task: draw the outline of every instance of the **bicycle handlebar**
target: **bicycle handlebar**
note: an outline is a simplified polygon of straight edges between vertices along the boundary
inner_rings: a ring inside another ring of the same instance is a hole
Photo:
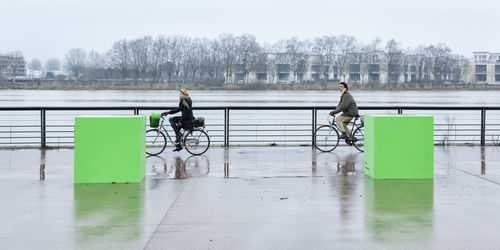
[[[327,117],[327,121],[330,123],[328,124],[332,124],[335,119],[335,115],[330,115],[330,113]],[[330,117],[332,117],[332,120],[330,120]]]

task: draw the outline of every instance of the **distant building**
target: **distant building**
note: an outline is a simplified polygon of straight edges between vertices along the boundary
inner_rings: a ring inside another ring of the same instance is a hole
[[[367,54],[357,52],[348,54],[341,57],[333,55],[274,53],[259,53],[245,63],[238,62],[232,66],[232,74],[226,77],[226,83],[235,83],[239,84],[252,83],[282,84],[324,82],[334,82],[345,81],[350,83],[369,84],[396,84],[421,83],[438,82],[446,84],[453,83],[500,84],[500,53],[474,52],[474,59],[468,59],[458,55],[450,55],[445,58],[430,58],[423,55],[410,55],[402,53],[395,53],[389,56],[385,55],[383,51],[378,51]]]
[[[471,63],[469,68],[470,74],[467,75],[467,79],[469,82],[481,84],[485,83],[490,84],[500,84],[500,53],[480,52],[473,52],[474,57],[471,59]]]

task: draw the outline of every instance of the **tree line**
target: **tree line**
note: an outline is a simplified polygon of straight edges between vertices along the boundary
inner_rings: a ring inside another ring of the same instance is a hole
[[[419,81],[441,82],[451,77],[457,81],[461,79],[467,67],[468,61],[464,56],[453,54],[451,49],[444,44],[424,45],[414,48],[406,48],[393,38],[385,42],[377,38],[367,43],[357,40],[354,36],[342,35],[327,35],[305,40],[294,37],[271,43],[259,43],[254,35],[248,34],[239,35],[221,34],[215,39],[180,36],[147,36],[130,40],[124,39],[116,41],[108,51],[98,52],[93,50],[88,52],[82,48],[73,48],[67,52],[63,61],[53,57],[43,64],[36,58],[28,62],[28,67],[34,70],[56,71],[64,68],[73,79],[90,80],[109,80],[143,82],[170,82],[216,84],[230,83],[234,82],[234,73],[239,72],[248,83],[248,74],[252,71],[266,71],[273,77],[281,71],[286,70],[291,72],[294,79],[312,62],[317,72],[321,74],[327,73],[328,65],[334,65],[340,77],[346,77],[349,71],[349,65],[354,63],[366,65],[384,62],[389,65],[389,71],[404,71],[403,65],[413,65]],[[287,64],[286,69],[278,66]],[[361,72],[369,72],[368,68]]]

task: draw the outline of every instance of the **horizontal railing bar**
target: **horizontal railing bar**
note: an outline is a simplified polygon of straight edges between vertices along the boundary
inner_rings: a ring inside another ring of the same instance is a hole
[[[37,127],[37,128],[41,125],[0,125],[0,128],[4,127],[5,128],[20,127]]]
[[[5,145],[27,145],[36,144],[40,144],[40,142],[14,142],[4,143],[0,142],[0,144]]]
[[[134,109],[143,110],[168,110],[177,108],[173,106],[169,107],[147,106],[115,106],[107,107],[93,106],[81,107],[83,106],[73,107],[69,106],[65,107],[47,106],[48,107],[36,106],[28,106],[24,107],[0,107],[0,111],[36,110],[114,110],[136,110]],[[484,110],[500,110],[500,106],[455,106],[451,107],[447,106],[358,106],[358,109],[365,110],[400,110],[398,109],[407,110]],[[196,110],[223,110],[227,109],[236,110],[308,110],[315,109],[319,110],[328,109],[334,109],[334,106],[206,106],[202,107],[192,107]]]

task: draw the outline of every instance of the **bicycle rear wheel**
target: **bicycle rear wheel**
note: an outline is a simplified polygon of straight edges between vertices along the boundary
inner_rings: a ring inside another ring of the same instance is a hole
[[[160,130],[156,129],[151,129],[146,131],[146,153],[153,156],[158,155],[163,152],[166,146],[166,138],[165,136]]]
[[[359,151],[364,152],[364,128],[365,127],[361,126],[354,131],[353,136],[353,144]]]
[[[190,153],[194,155],[200,155],[206,152],[208,149],[210,145],[210,139],[206,132],[202,130],[198,129],[197,129],[190,131],[184,138],[184,143],[186,150]]]
[[[337,130],[333,127],[329,125],[323,125],[316,129],[314,136],[315,140],[314,145],[317,149],[323,152],[329,152],[333,150],[338,146],[339,142],[339,134]]]

